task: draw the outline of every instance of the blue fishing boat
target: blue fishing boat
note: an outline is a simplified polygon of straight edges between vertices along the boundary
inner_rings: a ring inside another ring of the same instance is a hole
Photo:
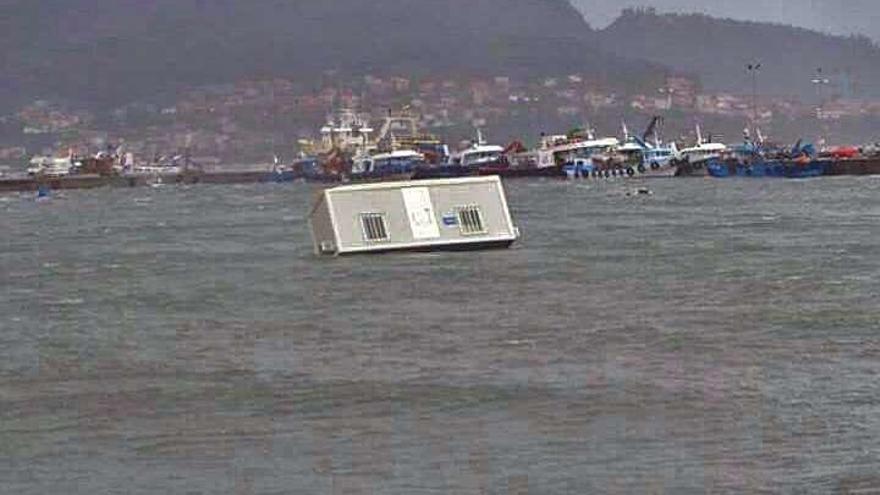
[[[825,175],[832,165],[832,160],[820,159],[816,158],[815,148],[809,144],[802,146],[800,141],[789,151],[770,148],[747,141],[743,144],[732,148],[728,155],[712,158],[707,162],[706,168],[709,175],[716,178],[741,177],[764,178],[810,178]]]
[[[422,153],[409,149],[402,149],[358,158],[354,159],[355,163],[352,168],[351,179],[358,180],[408,179],[412,177],[416,170],[425,166],[425,157]]]

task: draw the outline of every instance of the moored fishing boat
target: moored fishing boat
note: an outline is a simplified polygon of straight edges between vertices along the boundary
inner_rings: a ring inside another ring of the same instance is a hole
[[[825,175],[831,166],[832,160],[818,158],[812,145],[802,145],[800,141],[789,151],[767,147],[762,144],[756,144],[748,141],[742,145],[731,148],[731,152],[716,158],[708,160],[706,168],[709,175],[716,178],[740,177],[763,178],[810,178]]]
[[[388,112],[376,138],[371,137],[373,129],[367,125],[366,120],[350,110],[341,112],[336,120],[330,119],[321,131],[323,136],[320,147],[301,142],[301,150],[306,149],[294,169],[298,176],[308,181],[323,182],[370,182],[392,180],[407,180],[424,171],[433,171],[447,165],[448,149],[438,138],[419,132],[416,117],[405,108],[402,112]]]
[[[583,144],[592,152],[588,156],[575,159],[574,163],[566,163],[562,165],[569,177],[602,179],[609,178],[632,178],[671,177],[675,175],[675,167],[673,161],[676,151],[675,145],[665,145],[660,140],[656,129],[662,119],[654,117],[642,137],[631,136],[625,122],[622,127],[624,136],[622,144],[614,138],[596,141],[590,148],[590,143]],[[653,134],[654,138],[652,143],[647,142],[648,136]]]
[[[711,135],[708,140],[704,140],[701,128],[698,124],[696,127],[696,145],[681,149],[673,159],[673,164],[676,166],[675,177],[696,176],[703,176],[707,175],[706,166],[709,160],[719,158],[726,152],[728,148],[725,144],[718,142],[713,142]]]
[[[540,162],[546,165],[554,165],[569,177],[585,177],[598,168],[593,158],[607,155],[619,146],[619,139],[612,137],[596,139],[591,131],[583,132],[576,129],[565,136],[556,136],[543,140],[539,156]]]
[[[505,154],[505,148],[501,146],[488,144],[484,140],[481,129],[477,129],[476,139],[468,146],[450,157],[448,163],[437,165],[421,167],[415,174],[415,178],[421,179],[461,177],[483,175],[497,175],[510,167]]]

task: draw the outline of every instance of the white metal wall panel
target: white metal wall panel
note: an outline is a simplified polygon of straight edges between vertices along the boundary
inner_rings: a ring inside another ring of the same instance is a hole
[[[402,195],[413,237],[416,240],[435,239],[440,237],[440,230],[435,215],[433,207],[429,188],[425,187],[409,187],[401,189]]]

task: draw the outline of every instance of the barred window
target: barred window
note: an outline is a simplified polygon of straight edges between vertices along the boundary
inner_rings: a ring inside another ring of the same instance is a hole
[[[481,211],[478,206],[465,206],[457,209],[458,222],[460,227],[461,233],[465,235],[473,235],[486,233],[486,228],[485,228]]]
[[[386,223],[386,219],[384,214],[376,213],[365,213],[360,215],[361,222],[364,238],[367,242],[379,242],[390,239]]]

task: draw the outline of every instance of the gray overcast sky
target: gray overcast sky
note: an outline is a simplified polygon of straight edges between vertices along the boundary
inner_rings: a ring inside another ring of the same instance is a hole
[[[619,13],[621,9],[627,6],[655,6],[659,11],[700,12],[715,16],[790,24],[838,34],[848,34],[857,33],[869,35],[876,41],[880,41],[880,0],[622,0],[571,0],[574,5],[582,9],[591,25],[601,28],[611,22]]]

